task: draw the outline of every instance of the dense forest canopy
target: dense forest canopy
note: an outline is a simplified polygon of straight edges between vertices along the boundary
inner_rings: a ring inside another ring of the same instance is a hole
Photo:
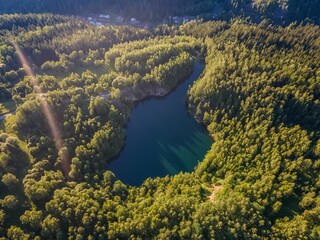
[[[309,0],[305,1],[295,0],[169,0],[80,0],[70,0],[64,1],[62,5],[60,0],[0,0],[0,13],[40,13],[47,12],[65,14],[79,15],[92,13],[101,14],[99,13],[119,14],[128,19],[134,17],[146,20],[146,19],[159,21],[166,17],[177,15],[184,15],[199,16],[209,19],[213,19],[228,20],[237,16],[249,17],[255,22],[259,22],[265,19],[271,20],[280,23],[287,24],[293,21],[301,21],[308,19],[319,24],[320,20],[320,5],[318,0]]]
[[[258,25],[235,20],[231,23],[222,21],[209,22],[193,21],[181,26],[162,25],[152,30],[139,29],[126,26],[94,26],[76,19],[53,14],[0,15],[0,102],[15,105],[16,113],[5,118],[0,124],[0,239],[320,239],[320,233],[320,134],[320,28],[312,24],[291,24],[286,27],[274,26],[264,22]],[[126,185],[107,169],[107,162],[117,155],[124,144],[126,127],[134,103],[150,96],[165,95],[192,73],[195,59],[206,63],[203,74],[188,91],[188,108],[198,121],[206,126],[214,142],[204,159],[193,172],[153,179],[146,179],[142,185],[135,187]],[[57,125],[61,144],[57,144],[44,108],[49,109]],[[247,1],[232,1],[234,7],[240,10]],[[256,1],[257,7],[274,2]],[[30,66],[21,66],[21,56],[25,56],[25,62]],[[72,6],[73,1],[66,1],[64,6]],[[50,1],[53,10],[57,6],[55,1]],[[21,5],[21,11],[33,5]],[[38,5],[40,11],[47,5]],[[175,1],[180,4],[186,1]]]

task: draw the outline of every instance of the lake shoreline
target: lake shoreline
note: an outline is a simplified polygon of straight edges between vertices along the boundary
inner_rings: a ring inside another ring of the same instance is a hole
[[[138,186],[148,177],[162,177],[166,175],[174,175],[180,172],[189,172],[193,171],[195,166],[203,159],[207,151],[211,147],[212,141],[205,125],[198,123],[188,108],[188,104],[187,93],[190,86],[202,75],[205,65],[199,62],[195,62],[193,70],[188,77],[179,82],[177,86],[170,90],[166,89],[156,89],[150,94],[138,99],[134,99],[130,115],[129,115],[125,129],[126,133],[124,144],[118,154],[108,160],[107,169],[113,171],[118,179],[129,185]],[[137,173],[137,179],[133,179],[136,175],[127,173],[132,169],[136,167],[140,168],[141,173]],[[143,164],[140,159],[147,159]],[[140,142],[137,141],[134,136],[138,137]],[[146,157],[144,151],[148,152]],[[148,141],[144,138],[150,138]],[[128,159],[137,159],[131,161]],[[169,131],[169,135],[165,132]]]

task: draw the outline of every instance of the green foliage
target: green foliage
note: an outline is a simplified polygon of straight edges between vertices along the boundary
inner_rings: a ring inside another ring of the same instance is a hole
[[[29,238],[29,235],[24,233],[22,229],[19,227],[15,226],[11,226],[8,230],[8,231],[7,235],[8,239],[13,240],[24,240]]]
[[[0,104],[0,115],[5,114],[9,112],[10,112],[15,109],[15,105],[13,101],[8,101],[10,102],[4,102]]]
[[[10,173],[8,173],[2,176],[2,183],[10,189],[13,190],[18,183],[19,181],[16,176]]]
[[[18,201],[15,196],[11,195],[7,195],[3,200],[0,201],[2,202],[0,202],[3,207],[9,209],[13,209],[17,207],[18,205]]]
[[[310,0],[306,1],[294,0],[202,0],[187,0],[183,1],[179,0],[110,0],[106,1],[82,0],[70,0],[62,4],[56,0],[43,0],[39,3],[32,0],[25,0],[22,2],[18,0],[0,0],[0,14],[9,13],[41,13],[46,12],[78,15],[92,13],[98,14],[105,13],[116,15],[122,15],[127,20],[133,17],[144,20],[159,21],[170,16],[183,15],[200,16],[207,19],[220,19],[229,20],[235,17],[248,17],[255,22],[260,22],[264,20],[270,20],[274,22],[288,24],[288,22],[296,21],[300,22],[306,19],[319,23],[320,19],[319,12],[320,12],[318,0]],[[0,28],[4,26],[7,30],[12,28],[12,22],[22,27],[27,26],[26,22],[21,21],[16,15],[12,15],[9,21],[6,19],[0,19],[3,24],[0,24]],[[43,24],[51,25],[50,18],[39,16],[36,20],[41,27]],[[54,20],[58,22],[64,22],[65,18],[58,16],[54,16]]]
[[[319,220],[305,217],[308,210],[317,215],[316,200],[311,199],[319,189],[317,171],[314,166],[318,158],[311,152],[318,153],[319,113],[316,109],[319,103],[318,98],[319,53],[318,40],[319,28],[312,25],[282,28],[251,26],[236,23],[218,37],[207,40],[207,68],[204,75],[189,91],[190,107],[199,120],[206,124],[215,141],[211,150],[195,172],[199,177],[214,184],[220,179],[224,181],[223,187],[230,189],[220,196],[222,201],[229,201],[228,192],[240,193],[249,198],[250,203],[260,211],[253,214],[253,225],[249,228],[257,230],[244,237],[244,231],[237,232],[232,225],[241,229],[241,223],[231,223],[234,213],[228,211],[230,225],[227,230],[233,238],[255,238],[268,235],[266,230],[275,232],[276,238],[300,239],[316,236]],[[301,45],[301,38],[305,39]]]
[[[166,0],[164,1],[154,0],[148,1],[144,0],[136,1],[138,0],[130,1],[126,0],[122,1],[115,0],[103,1],[96,1],[72,0],[62,4],[58,1],[42,0],[40,5],[31,0],[27,0],[22,3],[15,0],[9,2],[5,0],[0,0],[0,13],[17,13],[37,12],[70,13],[74,14],[76,13],[97,12],[106,9],[115,13],[119,13],[122,12],[125,16],[130,17],[138,16],[145,19],[155,19],[169,15],[183,13],[196,15],[209,12],[213,5],[212,1],[206,0],[187,0],[182,2],[178,0],[170,1]]]
[[[10,90],[17,105],[16,113],[12,118],[12,130],[0,133],[0,236],[9,239],[302,239],[318,239],[320,222],[319,175],[320,166],[319,57],[319,27],[310,24],[276,27],[263,23],[259,25],[242,24],[240,20],[233,23],[193,21],[180,27],[162,26],[152,32],[126,27],[95,27],[73,19],[52,15],[1,15],[3,27],[0,31],[0,57],[5,66],[1,68],[1,80],[6,90]],[[107,170],[107,163],[118,154],[124,143],[126,125],[135,102],[150,96],[164,96],[192,73],[195,58],[206,62],[206,67],[202,75],[188,91],[190,111],[198,121],[206,125],[214,141],[210,150],[194,172],[165,178],[148,179],[139,187],[126,186]],[[10,43],[13,38],[22,49],[35,73],[35,77],[24,76],[16,52]],[[45,107],[50,110],[57,123],[62,144],[58,148],[44,112]],[[232,7],[239,11],[247,1],[232,1]],[[274,1],[255,1],[260,10],[265,4],[275,4]]]

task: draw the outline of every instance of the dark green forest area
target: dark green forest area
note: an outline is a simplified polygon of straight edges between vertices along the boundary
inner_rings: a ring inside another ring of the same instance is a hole
[[[0,239],[254,239],[320,239],[320,134],[320,30],[318,25],[293,23],[286,27],[274,26],[267,23],[251,24],[238,20],[232,22],[218,21],[193,21],[180,26],[161,25],[151,30],[122,26],[96,26],[64,16],[50,14],[0,15],[0,102],[14,102],[17,113],[7,116],[0,124]],[[150,96],[164,96],[192,73],[195,61],[203,61],[206,66],[202,75],[188,91],[188,108],[198,122],[205,125],[214,141],[210,150],[192,173],[183,173],[162,178],[146,179],[142,185],[137,187],[125,185],[107,168],[107,163],[119,153],[124,144],[126,126],[135,103]],[[53,131],[45,111],[51,111],[58,133]],[[27,65],[22,66],[21,59],[24,55]],[[66,7],[74,1],[65,1]],[[50,1],[53,7],[56,1]]]
[[[194,16],[199,15],[202,17],[209,19],[229,20],[238,16],[248,17],[255,22],[259,22],[266,19],[283,24],[288,24],[293,21],[302,21],[306,19],[310,20],[314,22],[320,23],[320,7],[319,0],[307,0],[303,1],[299,0],[169,0],[80,0],[69,0],[61,2],[60,0],[0,0],[0,14],[17,13],[45,13],[43,12],[77,15],[99,13],[119,14],[128,19],[132,17],[138,17],[139,19],[157,21],[161,20],[166,17],[176,15],[190,15]]]

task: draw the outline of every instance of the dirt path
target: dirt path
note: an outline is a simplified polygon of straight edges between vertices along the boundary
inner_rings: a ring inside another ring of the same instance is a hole
[[[209,195],[209,200],[212,202],[214,202],[216,194],[222,187],[223,186],[214,186],[213,184],[212,188],[212,192],[210,196]]]

